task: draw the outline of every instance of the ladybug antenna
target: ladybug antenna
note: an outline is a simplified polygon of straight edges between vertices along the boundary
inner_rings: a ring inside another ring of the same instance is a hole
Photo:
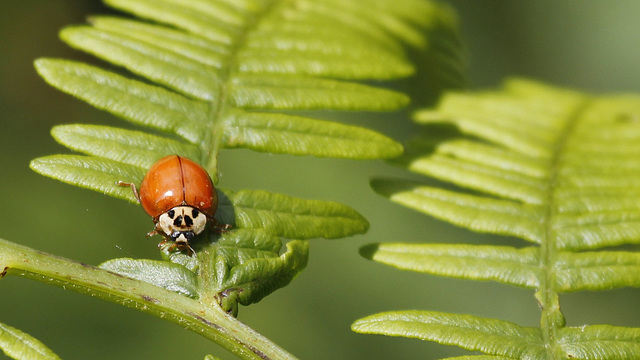
[[[196,253],[191,246],[187,244],[186,246],[187,250],[187,255],[188,255],[192,257],[194,256],[197,257],[197,255]]]

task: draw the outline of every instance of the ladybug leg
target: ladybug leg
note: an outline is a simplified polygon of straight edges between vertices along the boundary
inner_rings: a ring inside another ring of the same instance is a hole
[[[176,248],[181,251],[186,251],[186,254],[191,257],[195,255],[196,254],[192,247],[188,244],[180,244],[180,245],[175,242],[174,242],[165,249],[169,252],[173,252]],[[158,249],[162,250],[165,246],[170,240],[169,239],[165,239],[158,244]]]
[[[158,243],[158,249],[162,249],[169,241],[168,239],[165,239]],[[167,248],[168,251],[173,251],[176,247],[177,245],[174,243]]]
[[[157,230],[155,230],[148,232],[146,235],[146,237],[149,237],[159,234]],[[163,243],[167,241],[168,240],[164,240]]]
[[[224,233],[229,231],[232,229],[232,225],[228,224],[221,225],[219,224],[215,224],[214,227],[215,231],[219,232],[220,233]]]
[[[131,188],[134,195],[139,204],[140,202],[140,197],[135,184],[133,183],[129,183],[122,181],[116,181],[116,185],[124,187],[129,187]]]
[[[230,231],[230,228],[231,230],[233,226],[230,224],[218,224],[215,219],[216,218],[211,218],[210,223],[212,226],[212,228],[215,232],[220,233],[224,233]]]

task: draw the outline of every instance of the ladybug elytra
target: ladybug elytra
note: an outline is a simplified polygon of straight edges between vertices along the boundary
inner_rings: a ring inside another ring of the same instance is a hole
[[[136,198],[147,214],[151,216],[155,225],[155,229],[146,235],[151,236],[159,233],[165,239],[157,245],[161,247],[169,241],[173,242],[169,249],[177,248],[191,256],[194,252],[190,244],[194,237],[203,232],[209,223],[215,225],[214,215],[216,211],[218,202],[215,188],[207,172],[198,164],[186,158],[175,155],[170,155],[159,160],[151,166],[141,183],[138,192],[134,184],[121,182],[116,183],[121,186],[130,186]],[[223,230],[229,226],[223,226]]]

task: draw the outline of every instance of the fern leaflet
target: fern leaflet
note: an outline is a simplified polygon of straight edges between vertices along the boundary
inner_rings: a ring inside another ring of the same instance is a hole
[[[0,323],[0,349],[8,356],[15,359],[53,360],[57,360],[61,358],[54,353],[40,341],[30,335],[8,325]]]

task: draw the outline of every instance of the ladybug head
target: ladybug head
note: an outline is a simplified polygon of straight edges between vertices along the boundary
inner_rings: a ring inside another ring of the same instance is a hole
[[[176,206],[159,216],[156,222],[156,230],[161,233],[167,238],[175,242],[176,246],[182,250],[188,248],[190,243],[194,237],[204,231],[208,220],[206,215],[197,209],[190,206]]]

